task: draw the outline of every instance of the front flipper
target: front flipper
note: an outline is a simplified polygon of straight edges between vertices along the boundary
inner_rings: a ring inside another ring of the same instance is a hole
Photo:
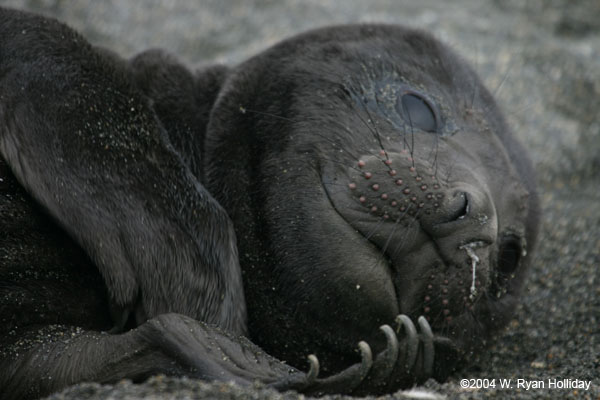
[[[304,375],[296,373],[292,378],[287,377],[271,385],[279,390],[292,389],[304,393],[313,395],[332,394],[368,394],[389,392],[418,383],[423,382],[432,376],[435,355],[434,348],[434,342],[445,339],[434,337],[430,326],[425,318],[421,316],[418,320],[419,332],[410,318],[404,315],[399,315],[396,320],[398,326],[396,332],[388,325],[384,325],[379,328],[387,338],[387,347],[373,359],[370,347],[366,342],[360,342],[358,346],[361,353],[361,363],[356,364],[332,376],[325,378],[318,378],[319,365],[318,360],[314,355],[309,356],[310,371]],[[403,330],[403,335],[399,341],[398,336]]]
[[[125,333],[117,335],[64,328],[61,332],[54,326],[51,335],[44,332],[37,337],[32,337],[31,343],[44,342],[27,352],[0,360],[0,399],[36,398],[47,395],[73,384],[86,381],[104,383],[115,382],[122,379],[131,379],[137,383],[153,375],[186,376],[211,381],[232,381],[246,386],[258,380],[267,383],[303,374],[270,356],[243,337],[237,337],[179,314],[163,314]]]
[[[259,381],[278,390],[292,390],[311,395],[377,393],[399,379],[413,381],[425,377],[428,362],[417,362],[411,366],[402,364],[402,370],[390,373],[398,363],[402,363],[414,340],[415,331],[409,328],[404,339],[411,343],[404,351],[399,351],[396,334],[388,325],[381,328],[388,339],[388,347],[373,360],[370,347],[364,342],[359,343],[362,361],[333,376],[319,379],[319,362],[314,355],[309,356],[310,371],[304,373],[272,357],[244,337],[234,335],[179,314],[163,314],[125,333],[117,335],[71,329],[59,330],[55,327],[51,329],[52,336],[43,331],[38,336],[25,338],[24,343],[42,343],[24,353],[18,346],[19,354],[14,353],[0,361],[0,399],[41,397],[78,382],[89,381],[108,383],[124,379],[140,382],[153,375],[184,376],[211,381],[232,381],[244,386]],[[430,340],[426,322],[420,323],[421,333],[417,338],[418,354],[427,349],[421,344]],[[433,354],[417,355],[414,360],[433,358]]]
[[[0,152],[21,184],[83,248],[100,270],[109,292],[117,331],[134,315],[136,324],[165,312],[178,312],[237,333],[245,332],[245,305],[234,231],[231,222],[223,209],[198,181],[172,146],[167,133],[146,97],[136,87],[131,71],[125,63],[92,47],[81,36],[57,21],[13,10],[0,9]]]

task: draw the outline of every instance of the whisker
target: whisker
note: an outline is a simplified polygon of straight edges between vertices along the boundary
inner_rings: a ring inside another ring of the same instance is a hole
[[[323,157],[318,157],[318,160],[324,161],[328,161],[334,163],[343,165],[354,170],[358,172],[362,175],[363,171],[358,168],[341,161],[327,158]]]
[[[389,158],[387,152],[384,147],[381,138],[381,136],[378,130],[375,122],[372,116],[368,110],[368,109],[364,103],[360,103],[363,104],[363,108],[372,124],[375,133],[375,137],[380,145],[381,151],[382,149],[385,155],[387,161]]]
[[[495,98],[497,98],[504,83],[509,75],[514,64],[510,62],[507,69],[503,75],[503,77],[497,87],[493,90],[492,95]]]
[[[270,117],[283,120],[288,122],[297,123],[298,121],[285,117],[270,113],[256,110],[250,109],[240,106],[240,112],[244,114],[248,112],[248,113],[252,113]]]
[[[339,143],[334,141],[330,138],[322,134],[315,132],[312,133],[319,137],[328,141],[335,146],[337,146],[342,150],[348,154],[358,162],[360,158],[345,148]]]
[[[386,220],[383,218],[381,216],[377,224],[373,227],[371,231],[366,234],[365,237],[368,240],[370,240],[372,236],[376,233],[384,222]]]
[[[397,245],[392,254],[392,258],[396,257],[401,247],[404,242],[403,240],[399,240]],[[408,226],[405,232],[408,235],[412,230],[412,226],[417,222],[416,215],[415,218],[411,219],[411,221]],[[412,206],[412,203],[408,205],[403,213],[398,219],[399,220],[405,217],[413,205]]]
[[[391,241],[398,226],[399,226],[400,218],[398,218],[394,223],[394,225],[392,231],[388,237],[388,238],[382,249],[382,252],[385,253],[389,244]]]

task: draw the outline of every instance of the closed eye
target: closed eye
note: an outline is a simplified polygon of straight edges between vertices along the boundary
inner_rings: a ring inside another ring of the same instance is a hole
[[[428,132],[434,133],[438,132],[438,121],[432,105],[424,98],[414,93],[408,93],[403,95],[397,100],[396,109],[408,125],[415,128]]]

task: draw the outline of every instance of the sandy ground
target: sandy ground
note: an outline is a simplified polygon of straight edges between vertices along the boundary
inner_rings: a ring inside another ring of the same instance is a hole
[[[83,33],[93,43],[110,47],[126,57],[149,47],[166,47],[191,64],[216,62],[236,63],[283,38],[312,27],[348,22],[381,22],[405,24],[431,31],[471,61],[487,84],[495,93],[518,137],[529,147],[536,166],[544,214],[541,238],[521,305],[516,309],[511,323],[489,350],[444,384],[431,381],[421,388],[441,397],[465,399],[494,398],[571,398],[600,399],[600,53],[600,1],[534,0],[526,2],[515,0],[400,1],[387,0],[290,0],[138,1],[47,0],[27,1],[5,0],[0,3],[57,17]],[[298,398],[296,393],[281,394],[260,387],[242,388],[227,384],[208,384],[193,380],[158,377],[141,386],[123,382],[110,386],[87,384],[75,386],[52,397],[57,399],[218,398]],[[592,380],[591,389],[548,389],[548,379]],[[459,382],[464,378],[496,379],[496,389],[462,389]],[[541,380],[546,383],[546,389],[528,390],[516,388],[519,377],[529,382]],[[499,379],[512,379],[512,389],[499,388]],[[396,393],[393,397],[401,398],[409,394]]]

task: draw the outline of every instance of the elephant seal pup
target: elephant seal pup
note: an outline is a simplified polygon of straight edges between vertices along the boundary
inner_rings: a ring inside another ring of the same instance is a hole
[[[300,367],[307,353],[317,353],[324,368],[341,369],[352,360],[357,341],[365,340],[376,350],[385,348],[378,328],[383,324],[393,325],[397,315],[404,314],[415,320],[424,315],[434,333],[451,341],[437,345],[434,376],[442,378],[451,372],[454,361],[471,352],[511,317],[536,238],[539,214],[531,165],[523,148],[516,142],[494,100],[473,71],[464,61],[428,34],[396,26],[362,25],[320,29],[289,39],[232,70],[213,109],[206,140],[205,185],[228,212],[236,228],[248,308],[250,336],[269,353]]]
[[[138,381],[158,373],[248,384],[257,379],[279,389],[293,389],[309,393],[385,393],[434,377],[442,379],[510,317],[536,239],[538,210],[531,167],[524,151],[515,141],[490,95],[465,63],[428,34],[392,25],[349,25],[316,30],[284,41],[234,68],[214,66],[193,72],[162,51],[145,52],[128,61],[89,45],[81,36],[56,21],[0,8],[0,153],[2,157],[2,220],[9,228],[0,242],[4,256],[0,271],[1,309],[0,398],[38,397],[80,381],[112,382],[126,377]],[[27,247],[13,245],[20,240],[28,241]],[[310,369],[303,374],[309,353]],[[38,213],[40,206],[52,219]]]

